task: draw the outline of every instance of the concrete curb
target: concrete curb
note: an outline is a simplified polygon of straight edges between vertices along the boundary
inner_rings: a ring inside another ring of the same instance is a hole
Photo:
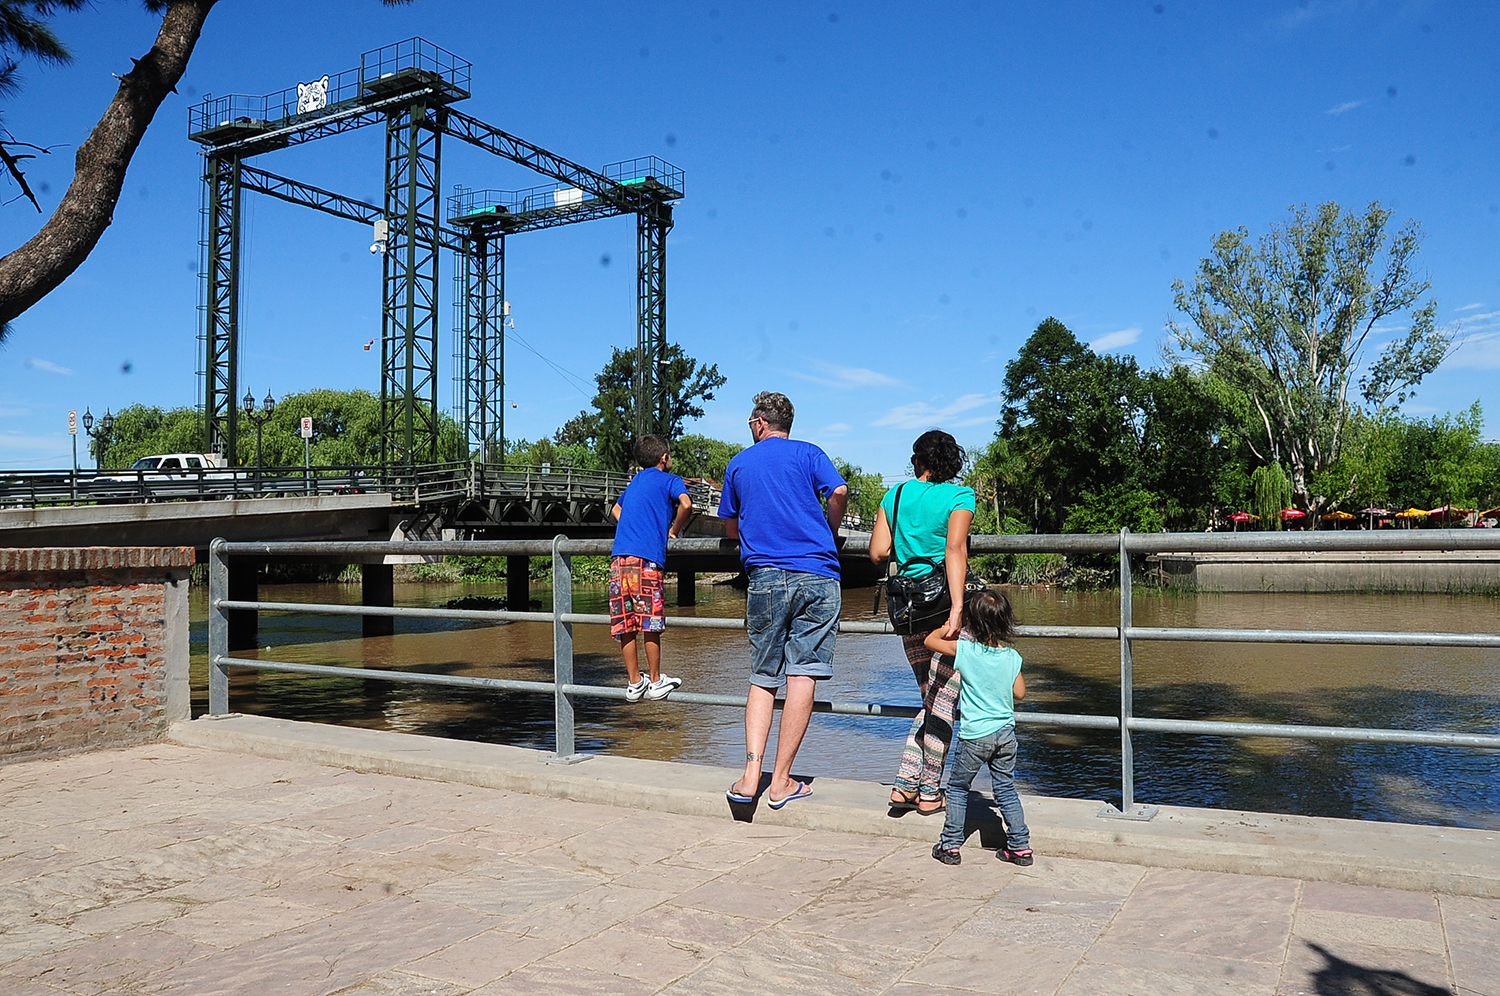
[[[941,820],[909,813],[897,819],[887,815],[888,788],[879,784],[804,775],[816,793],[777,812],[764,805],[730,806],[723,792],[740,774],[736,769],[600,755],[575,764],[555,763],[546,752],[506,746],[240,715],[173,724],[169,738],[184,745],[403,776],[459,783],[589,803],[709,817],[747,819],[766,824],[936,841]],[[1034,846],[1040,854],[1163,867],[1335,882],[1500,899],[1500,832],[1163,806],[1150,822],[1099,819],[1099,802],[1045,797],[1023,798]],[[971,804],[970,814],[989,818],[977,828],[984,843],[993,845],[998,827],[987,810]]]

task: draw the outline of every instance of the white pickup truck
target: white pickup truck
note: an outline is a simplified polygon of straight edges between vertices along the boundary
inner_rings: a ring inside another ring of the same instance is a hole
[[[215,490],[214,485],[234,480],[234,472],[224,467],[223,458],[215,454],[189,453],[173,453],[141,457],[128,470],[107,472],[92,479],[89,486],[96,492],[125,494],[136,493],[184,495]]]

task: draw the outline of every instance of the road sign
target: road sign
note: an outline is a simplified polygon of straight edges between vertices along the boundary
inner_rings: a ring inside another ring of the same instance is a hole
[[[301,428],[300,432],[301,438],[310,439],[313,437],[313,417],[303,417],[301,420]]]
[[[68,412],[68,431],[71,436],[76,436],[78,429],[78,414],[75,409]]]

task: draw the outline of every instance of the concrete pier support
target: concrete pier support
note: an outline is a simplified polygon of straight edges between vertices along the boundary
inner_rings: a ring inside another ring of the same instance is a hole
[[[679,607],[696,605],[696,571],[678,571],[678,594],[677,603]]]
[[[367,564],[361,565],[362,585],[362,606],[391,607],[394,603],[393,565],[388,564]],[[394,635],[394,618],[387,616],[363,616],[362,621],[362,634],[366,637]]]
[[[258,576],[261,564],[245,558],[231,558],[228,565],[228,599],[238,601],[258,601]],[[228,647],[230,651],[258,649],[258,612],[254,610],[229,610],[228,615]]]
[[[529,590],[529,556],[508,556],[506,570],[507,582],[507,608],[512,611],[527,611],[530,605]]]

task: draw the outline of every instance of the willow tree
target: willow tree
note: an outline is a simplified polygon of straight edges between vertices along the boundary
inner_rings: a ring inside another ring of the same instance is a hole
[[[1395,410],[1450,353],[1452,334],[1436,325],[1437,302],[1423,299],[1431,284],[1414,270],[1421,240],[1420,226],[1412,220],[1388,237],[1389,211],[1374,202],[1363,212],[1346,212],[1332,201],[1313,209],[1293,207],[1289,222],[1274,225],[1256,242],[1245,228],[1219,233],[1190,287],[1180,280],[1173,283],[1175,306],[1189,317],[1191,324],[1168,323],[1178,346],[1242,396],[1255,424],[1246,428],[1247,443],[1260,462],[1286,466],[1296,504],[1313,515],[1342,496],[1313,495],[1313,480],[1341,456],[1353,415],[1361,408],[1374,419]],[[1379,345],[1393,324],[1401,326],[1393,338]],[[1380,345],[1373,361],[1367,353]]]

